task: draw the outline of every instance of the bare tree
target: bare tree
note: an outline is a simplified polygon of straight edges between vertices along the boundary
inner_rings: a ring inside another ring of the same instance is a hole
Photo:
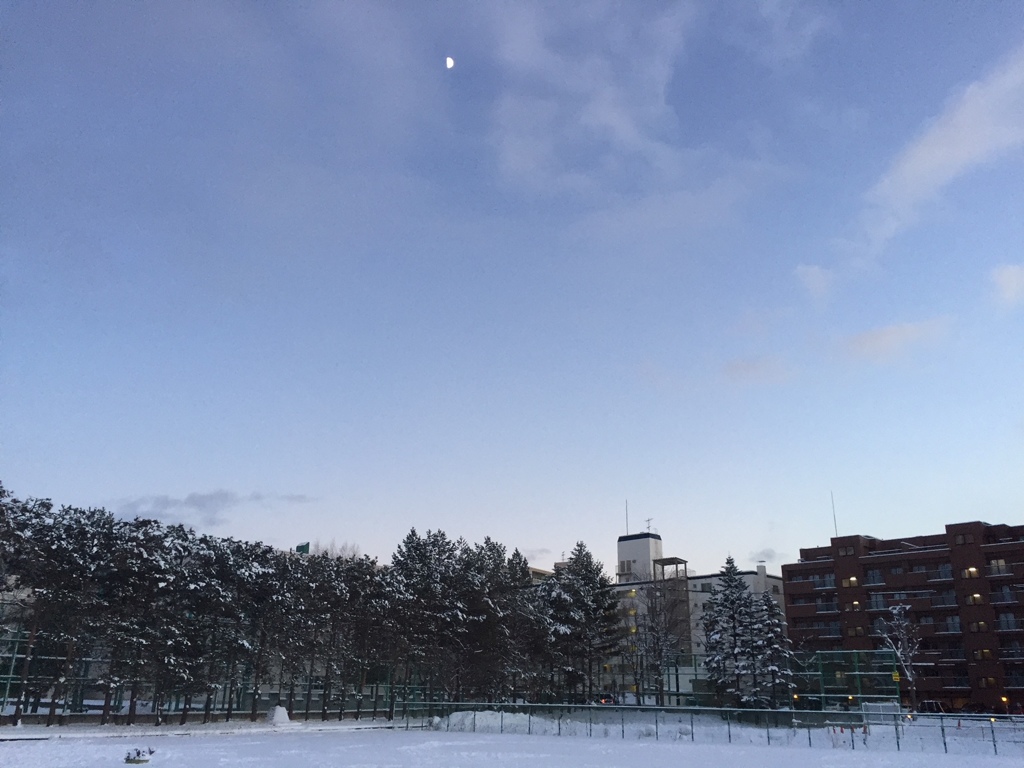
[[[902,674],[908,685],[912,710],[916,711],[917,707],[916,676],[914,664],[921,642],[918,625],[912,620],[909,605],[899,604],[890,607],[890,618],[882,618],[880,630],[878,634],[885,646],[893,651]]]

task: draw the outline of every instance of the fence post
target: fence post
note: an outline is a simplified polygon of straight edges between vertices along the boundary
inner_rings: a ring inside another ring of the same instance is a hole
[[[728,743],[732,744],[731,743],[731,713],[728,709],[726,713],[727,715],[727,727]]]
[[[500,711],[499,722],[499,732],[503,734],[503,716],[504,714],[503,709]]]
[[[593,709],[591,706],[588,710],[588,737],[592,737],[592,717]]]
[[[994,728],[995,718],[990,718],[990,722],[991,736],[995,755],[998,755],[998,752],[996,740]]]
[[[476,731],[476,711],[474,708],[472,722],[473,723],[472,728],[472,732],[475,733]]]
[[[855,751],[855,729],[852,722],[850,724],[851,748],[850,749]]]
[[[691,742],[695,741],[694,718],[694,714],[692,709],[690,713],[691,727]]]
[[[624,710],[620,709],[621,729],[622,739],[626,738],[625,737],[624,718]]]
[[[771,745],[770,722],[770,718],[767,714],[765,718],[766,727],[767,743],[769,747]]]
[[[942,737],[944,752],[948,754],[948,749],[945,731],[944,726],[944,719],[940,714],[940,729]]]
[[[657,710],[654,712],[655,718],[655,729],[656,741],[660,740],[659,739],[659,714]]]
[[[557,736],[561,736],[562,713],[558,713],[557,725]]]
[[[811,730],[810,725],[808,725],[807,728],[808,740],[809,748],[813,748]]]
[[[898,753],[900,750],[900,715],[896,715],[894,718],[894,725],[896,737],[896,746]]]
[[[528,735],[532,735],[532,707],[528,711]]]

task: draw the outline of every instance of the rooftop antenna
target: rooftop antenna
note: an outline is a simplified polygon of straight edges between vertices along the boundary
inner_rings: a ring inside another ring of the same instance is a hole
[[[838,531],[836,514],[835,509],[834,494],[831,490],[830,492],[832,507],[833,520],[834,524],[835,535],[838,539]]]
[[[629,536],[629,527],[628,504],[628,498],[626,501],[625,508],[626,530],[626,535]]]
[[[650,532],[651,528],[651,523],[653,519],[654,518],[646,518],[645,521],[647,525],[647,532]]]

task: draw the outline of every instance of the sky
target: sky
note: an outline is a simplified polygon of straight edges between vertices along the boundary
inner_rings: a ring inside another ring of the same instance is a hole
[[[745,569],[764,559],[771,572],[834,535],[832,498],[838,532],[887,538],[939,532],[951,521],[1024,523],[1024,3],[900,2],[438,3],[5,3],[0,9],[0,481],[17,495],[185,523],[200,531],[289,547],[304,541],[345,543],[385,562],[411,527],[478,542],[489,536],[547,569],[581,539],[612,570],[617,536],[630,533],[651,529],[698,573],[716,572],[729,554]]]

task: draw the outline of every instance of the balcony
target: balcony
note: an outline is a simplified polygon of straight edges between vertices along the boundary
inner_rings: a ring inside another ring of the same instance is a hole
[[[999,576],[1011,577],[1014,575],[1012,565],[1008,564],[990,564],[985,569],[986,575],[990,577],[1001,577]]]
[[[820,614],[823,613],[838,613],[838,602],[824,602],[815,604],[815,612]]]
[[[1015,631],[1024,630],[1024,623],[1015,618],[1011,619],[1005,619],[1001,618],[996,623],[994,628],[998,631]]]
[[[1003,604],[1014,604],[1019,602],[1016,592],[1008,591],[1002,592],[994,592],[990,593],[990,603],[994,605]]]

